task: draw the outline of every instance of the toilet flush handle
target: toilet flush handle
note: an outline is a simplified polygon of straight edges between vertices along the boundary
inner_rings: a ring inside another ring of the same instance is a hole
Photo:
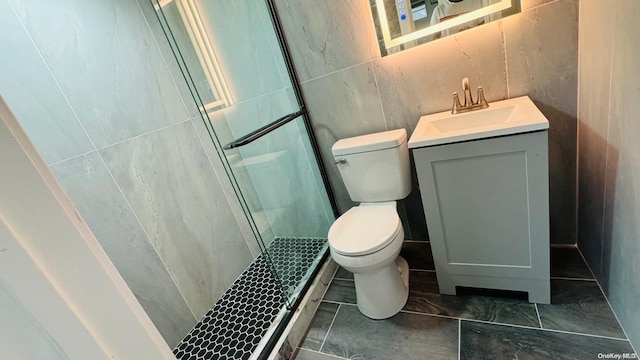
[[[341,164],[345,164],[347,163],[346,159],[339,159],[335,161],[334,162],[335,165]]]

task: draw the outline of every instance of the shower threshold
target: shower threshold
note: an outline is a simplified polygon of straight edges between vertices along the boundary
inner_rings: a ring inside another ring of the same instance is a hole
[[[285,293],[295,299],[300,289],[304,289],[312,274],[317,267],[327,248],[327,241],[323,238],[275,238],[267,248],[267,252],[259,255],[176,347],[173,351],[178,360],[243,359],[250,359],[255,351],[264,348],[269,336],[278,336],[275,330],[288,311],[287,302],[291,303],[294,299],[285,299]]]

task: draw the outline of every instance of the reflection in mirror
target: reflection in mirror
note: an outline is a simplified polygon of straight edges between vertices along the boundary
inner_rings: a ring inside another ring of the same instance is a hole
[[[198,8],[193,0],[155,0],[154,6],[167,23],[171,33],[170,35],[179,46],[179,52],[189,71],[189,75],[194,83],[202,104],[200,111],[209,113],[227,107],[232,103],[230,94],[216,57],[212,44],[203,25]]]
[[[460,32],[504,17],[520,11],[520,0],[371,0],[370,2],[378,36],[378,42],[383,56],[433,40]]]

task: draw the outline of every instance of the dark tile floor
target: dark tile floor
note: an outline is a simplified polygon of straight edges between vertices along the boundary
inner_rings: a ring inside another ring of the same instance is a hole
[[[633,351],[600,289],[576,248],[551,248],[552,305],[531,304],[526,301],[526,294],[509,292],[468,289],[460,289],[457,296],[439,295],[429,242],[409,241],[404,243],[402,254],[410,265],[410,294],[404,309],[394,317],[384,320],[371,320],[362,315],[357,308],[352,274],[342,269],[338,270],[318,309],[306,336],[297,352],[296,360],[367,359],[556,359],[599,359],[598,354],[631,354]]]

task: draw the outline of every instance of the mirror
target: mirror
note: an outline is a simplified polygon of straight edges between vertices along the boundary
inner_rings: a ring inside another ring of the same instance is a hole
[[[370,2],[378,37],[378,42],[383,56],[450,35],[520,12],[520,0],[371,0]]]

